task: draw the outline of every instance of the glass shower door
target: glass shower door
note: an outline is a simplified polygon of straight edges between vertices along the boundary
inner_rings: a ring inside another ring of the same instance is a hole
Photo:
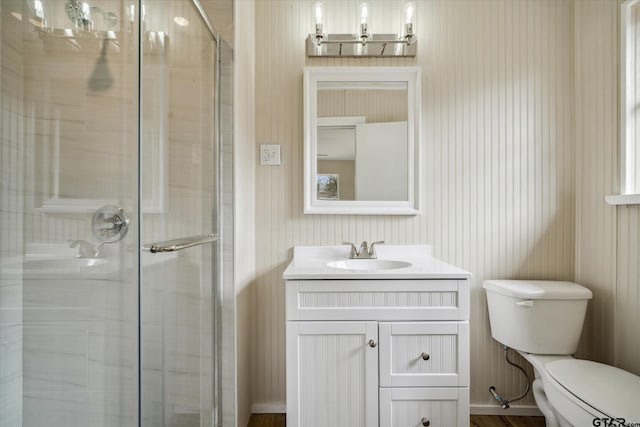
[[[146,426],[213,426],[219,409],[213,406],[217,396],[214,344],[216,294],[214,260],[218,260],[217,217],[218,190],[216,147],[216,83],[217,59],[216,42],[190,1],[145,0],[142,4],[145,12],[142,27],[141,108],[141,196],[142,208],[141,239],[146,250],[141,257],[141,350],[142,424]],[[145,168],[145,164],[161,165],[161,174]]]
[[[0,5],[0,169],[2,174],[0,195],[0,427],[33,426],[80,426],[136,425],[138,421],[138,81],[138,1],[102,0],[79,2],[72,0],[1,0]],[[122,208],[130,220],[127,226],[117,225],[113,215],[94,215],[104,206],[113,213]],[[108,236],[117,228],[123,232],[121,241]]]
[[[0,427],[207,426],[218,425],[217,323],[219,242],[210,236],[218,234],[217,84],[217,43],[190,0],[0,0]]]

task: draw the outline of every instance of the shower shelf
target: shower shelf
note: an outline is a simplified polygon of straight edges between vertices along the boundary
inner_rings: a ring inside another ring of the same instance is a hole
[[[121,46],[121,42],[126,39],[132,40],[133,36],[131,32],[126,33],[122,31],[106,30],[108,31],[90,31],[75,29],[56,29],[37,29],[39,37],[45,45],[45,49],[56,51],[64,51],[75,52],[86,49],[92,51],[99,50],[103,48],[104,41],[110,41],[107,48],[119,54]],[[154,31],[145,31],[143,39],[145,53],[150,54],[163,55],[168,47],[169,38],[166,32]]]
[[[110,30],[106,31],[90,31],[74,29],[37,29],[39,37],[42,41],[46,51],[63,52],[75,52],[83,50],[92,51],[99,51],[104,48],[115,53],[120,53],[121,41],[125,38],[132,39],[119,31]]]
[[[120,31],[109,30],[105,31],[90,31],[74,29],[57,29],[39,29],[37,30],[41,38],[79,39],[77,38],[86,39],[100,39],[117,40]]]

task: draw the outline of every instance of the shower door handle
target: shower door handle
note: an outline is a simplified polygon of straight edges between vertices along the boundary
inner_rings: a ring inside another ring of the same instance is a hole
[[[164,241],[141,246],[143,251],[154,253],[173,252],[195,246],[214,242],[220,239],[219,237],[213,234],[208,234],[204,235],[192,236],[187,237]]]

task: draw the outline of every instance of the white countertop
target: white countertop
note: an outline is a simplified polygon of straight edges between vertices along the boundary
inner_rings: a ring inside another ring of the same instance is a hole
[[[383,260],[390,260],[403,261],[411,263],[411,267],[385,270],[350,270],[326,266],[330,261],[349,260],[350,247],[346,245],[340,246],[295,246],[293,259],[282,275],[285,280],[297,280],[306,279],[310,280],[335,279],[470,279],[471,273],[455,266],[443,262],[431,256],[431,247],[427,245],[376,245],[377,258]]]

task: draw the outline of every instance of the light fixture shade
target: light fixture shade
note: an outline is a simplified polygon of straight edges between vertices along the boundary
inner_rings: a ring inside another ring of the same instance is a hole
[[[361,2],[359,6],[359,12],[360,24],[368,24],[370,13],[370,4],[366,2]]]
[[[322,2],[316,2],[313,7],[314,21],[316,25],[322,25],[324,16],[323,15],[323,6]]]
[[[416,2],[412,1],[404,3],[403,14],[403,20],[401,30],[401,35],[404,37],[410,37],[416,34]]]

